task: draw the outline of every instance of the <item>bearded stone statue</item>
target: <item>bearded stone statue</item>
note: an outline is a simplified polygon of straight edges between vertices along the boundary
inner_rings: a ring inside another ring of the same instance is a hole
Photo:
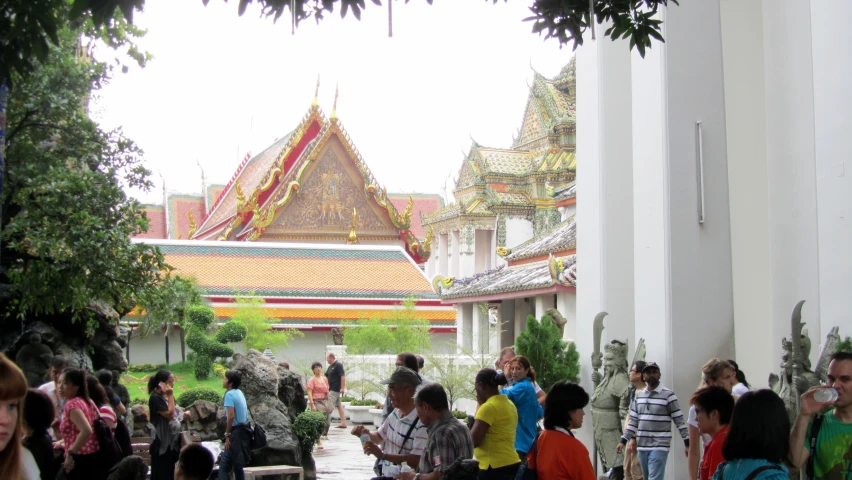
[[[623,467],[623,455],[617,454],[616,449],[623,431],[623,425],[629,410],[629,389],[630,385],[627,358],[628,348],[626,343],[614,339],[611,343],[605,345],[602,360],[604,371],[603,375],[594,370],[592,374],[593,382],[597,384],[590,401],[593,424],[595,444],[605,473],[613,470],[611,478],[620,480],[624,478]]]

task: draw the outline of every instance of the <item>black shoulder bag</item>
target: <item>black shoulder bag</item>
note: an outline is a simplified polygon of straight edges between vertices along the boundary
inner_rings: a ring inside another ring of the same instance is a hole
[[[807,477],[811,479],[815,478],[815,466],[816,446],[819,433],[824,417],[823,415],[816,415],[811,426],[808,445],[809,451],[809,457],[807,462],[806,471]]]
[[[531,467],[527,464],[522,464],[516,473],[515,480],[536,480],[537,478],[536,467]],[[539,437],[537,437],[534,441],[532,446],[534,463],[537,465],[537,444]]]
[[[251,418],[251,423],[250,421],[249,426],[251,433],[250,449],[254,450],[264,448],[267,444],[267,436],[265,430],[258,424],[253,420],[253,416],[250,411],[250,409],[246,406],[248,414]]]

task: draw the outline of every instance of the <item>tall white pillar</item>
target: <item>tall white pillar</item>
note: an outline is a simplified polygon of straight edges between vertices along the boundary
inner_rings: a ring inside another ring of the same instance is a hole
[[[552,303],[552,299],[550,295],[541,295],[534,297],[534,315],[536,319],[540,321],[546,310],[553,307]]]
[[[514,333],[514,339],[516,340],[519,335],[525,330],[527,317],[530,312],[531,308],[532,299],[524,298],[519,298],[515,300]]]
[[[563,316],[567,320],[563,330],[563,339],[567,341],[572,341],[576,343],[577,339],[577,297],[575,292],[560,292],[557,296],[557,309]]]
[[[448,236],[449,250],[448,255],[449,253],[449,276],[460,276],[460,266],[459,243],[459,231],[450,231]]]
[[[500,306],[500,318],[501,322],[500,327],[501,331],[499,349],[511,346],[514,344],[514,340],[516,336],[515,331],[515,314],[516,302],[520,300],[522,303],[522,299],[513,299],[511,300],[503,300]]]
[[[450,253],[448,241],[448,234],[446,233],[439,234],[437,256],[437,273],[443,276],[449,276],[449,265],[448,260],[450,257]]]

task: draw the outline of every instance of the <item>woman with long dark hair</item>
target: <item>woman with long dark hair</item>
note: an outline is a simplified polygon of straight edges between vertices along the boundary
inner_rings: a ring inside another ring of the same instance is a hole
[[[153,426],[152,441],[150,448],[151,458],[151,480],[173,480],[175,467],[179,455],[180,447],[179,422],[174,421],[175,411],[174,384],[176,379],[169,370],[160,370],[154,375],[150,377],[148,382],[150,419]]]
[[[515,406],[518,413],[518,420],[515,438],[515,448],[520,459],[524,462],[537,433],[537,422],[543,415],[543,409],[537,398],[533,383],[535,379],[535,372],[528,359],[522,355],[518,355],[510,361],[510,371],[515,383],[511,387],[505,388],[501,392],[509,398]]]
[[[90,400],[86,378],[86,373],[83,369],[67,368],[60,377],[60,383],[58,387],[60,393],[66,401],[62,420],[59,428],[65,455],[63,466],[66,478],[70,480],[79,479],[101,479],[106,478],[106,465],[101,459],[99,443],[93,427],[98,417],[98,412]]]
[[[26,449],[21,446],[23,424],[22,417],[22,401],[27,391],[27,381],[22,371],[4,355],[0,352],[0,479],[14,479],[23,478],[27,480],[38,480],[38,470],[32,455]]]
[[[712,480],[743,480],[747,478],[758,480],[788,480],[788,471],[782,462],[790,450],[790,422],[783,402],[777,394],[767,389],[747,393],[739,398],[734,408],[726,441],[722,448],[722,453],[726,461],[718,466]]]
[[[521,463],[515,448],[515,438],[518,419],[517,409],[507,396],[500,394],[499,387],[507,385],[508,381],[504,374],[499,374],[493,369],[487,368],[479,371],[475,379],[475,389],[476,399],[479,404],[471,434],[474,445],[474,455],[479,462],[479,480],[513,480]]]
[[[528,464],[536,473],[538,478],[558,480],[595,480],[595,475],[588,451],[582,443],[575,438],[571,430],[582,427],[585,407],[589,402],[589,395],[579,385],[566,381],[561,381],[553,384],[546,397],[544,411],[544,430],[538,438],[537,443],[528,455]]]
[[[89,374],[87,377],[87,386],[90,398],[94,404],[98,409],[100,416],[114,434],[117,422],[117,416],[108,400],[106,392],[96,376]]]

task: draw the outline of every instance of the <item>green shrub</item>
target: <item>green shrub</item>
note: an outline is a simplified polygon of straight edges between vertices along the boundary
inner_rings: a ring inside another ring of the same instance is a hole
[[[219,363],[214,363],[213,366],[213,371],[216,375],[217,377],[224,378],[226,373],[228,369],[223,365]]]
[[[246,327],[242,322],[232,320],[223,324],[217,332],[215,336],[215,340],[224,344],[238,342],[246,338],[248,332]]]
[[[468,415],[466,412],[455,410],[453,410],[452,413],[453,416],[458,419],[467,420]]]
[[[139,373],[155,372],[166,368],[166,365],[162,364],[149,364],[137,364],[128,366],[128,372]]]
[[[186,343],[195,353],[195,378],[201,381],[208,378],[212,367],[213,359],[232,356],[235,352],[231,347],[207,336],[206,331],[215,319],[215,314],[212,308],[199,305],[191,307],[188,312],[188,328],[186,338]],[[242,332],[244,339],[245,327],[241,330],[238,323],[227,328],[224,327],[235,322],[227,322],[223,327],[225,331],[224,337],[232,341],[240,341],[238,333]]]
[[[131,399],[130,406],[143,405],[147,406],[148,404],[148,399],[146,398],[139,397],[135,397]]]
[[[326,427],[326,416],[322,413],[306,410],[297,416],[292,427],[293,431],[299,439],[302,451],[305,452],[311,452],[315,444],[324,432]]]
[[[341,397],[340,398],[340,402],[351,402],[355,400],[355,398],[350,396],[343,396]]]
[[[368,406],[375,407],[378,403],[377,401],[373,400],[366,399],[364,400],[352,400],[350,406]]]
[[[180,395],[177,400],[178,405],[183,408],[187,408],[193,404],[197,400],[206,400],[214,403],[218,405],[222,402],[222,398],[218,392],[212,389],[205,387],[197,387],[188,390]]]

